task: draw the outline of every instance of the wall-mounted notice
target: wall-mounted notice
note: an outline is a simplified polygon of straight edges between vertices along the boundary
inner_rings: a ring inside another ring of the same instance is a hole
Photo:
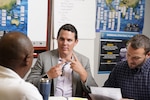
[[[116,31],[123,32],[121,31],[132,32],[137,32],[142,33],[144,21],[145,4],[145,0],[97,0],[97,4],[96,19],[96,32],[109,31]]]
[[[53,0],[54,4],[54,38],[58,37],[57,36],[58,29],[64,24],[69,23],[73,24],[77,29],[78,31],[79,39],[91,39],[95,38],[95,1],[91,0]]]

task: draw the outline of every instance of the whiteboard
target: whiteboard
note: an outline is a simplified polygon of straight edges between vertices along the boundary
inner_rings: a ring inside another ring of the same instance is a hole
[[[27,30],[28,28],[27,33],[28,37],[30,38],[32,42],[34,47],[44,47],[46,46],[47,38],[47,18],[48,12],[47,14],[48,8],[48,0],[28,0],[28,26]]]
[[[93,0],[53,0],[53,4],[54,4],[53,8],[54,12],[54,38],[58,37],[57,36],[57,33],[59,29],[63,24],[70,23],[74,25],[77,28],[78,34],[79,39],[94,39],[95,37],[95,10],[97,10],[92,8],[95,8],[95,1]]]

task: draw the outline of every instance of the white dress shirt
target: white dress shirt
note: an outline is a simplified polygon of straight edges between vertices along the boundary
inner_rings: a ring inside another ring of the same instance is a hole
[[[11,69],[0,66],[0,100],[43,100],[41,95],[36,87],[30,83],[24,81],[17,73],[12,70]]]
[[[57,83],[56,86],[56,90],[54,95],[57,96],[72,97],[72,69],[70,67],[70,62],[66,62],[66,63],[62,65],[62,75],[58,77]],[[61,63],[61,59],[60,59],[58,63]]]

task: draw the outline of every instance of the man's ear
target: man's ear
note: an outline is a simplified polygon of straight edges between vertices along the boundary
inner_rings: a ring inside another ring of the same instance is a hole
[[[75,45],[77,45],[78,41],[78,40],[79,39],[75,40]]]
[[[24,61],[25,66],[28,66],[30,63],[31,59],[30,55],[27,55],[24,60],[25,62]]]
[[[150,50],[147,54],[147,58],[150,58]]]

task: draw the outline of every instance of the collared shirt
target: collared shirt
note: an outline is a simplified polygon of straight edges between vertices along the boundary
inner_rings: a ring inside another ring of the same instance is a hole
[[[119,62],[114,68],[110,74],[109,78],[108,79],[105,83],[104,86],[106,87],[110,87],[121,88],[121,90],[123,98],[128,98],[136,100],[150,100],[150,59],[147,59],[147,60],[140,68],[136,69],[130,69],[128,65],[127,61]]]
[[[62,75],[58,77],[57,83],[56,87],[55,96],[59,96],[70,97],[72,96],[72,69],[70,67],[70,62],[66,62],[66,63],[62,65]],[[60,59],[58,63],[61,63],[61,61]]]
[[[0,100],[43,100],[43,99],[37,88],[32,84],[28,82],[25,82],[17,73],[12,70],[8,68],[6,68],[2,66],[0,66]]]

